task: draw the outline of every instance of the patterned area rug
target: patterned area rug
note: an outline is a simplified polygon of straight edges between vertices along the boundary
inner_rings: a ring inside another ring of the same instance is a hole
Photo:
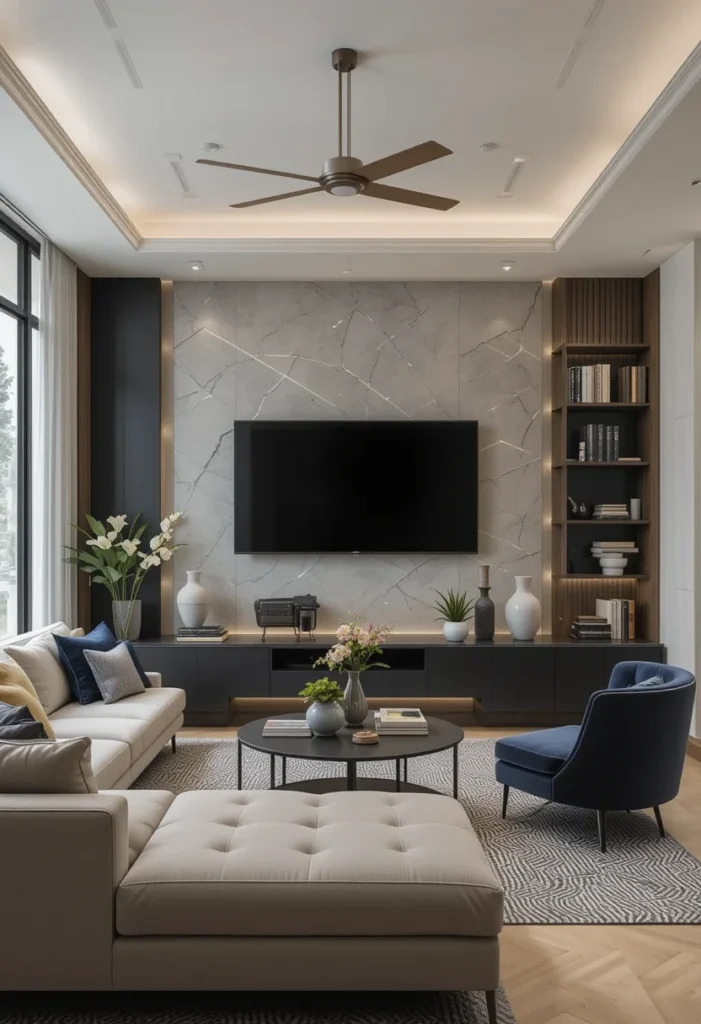
[[[85,994],[59,993],[20,996],[4,993],[0,1005],[0,1024],[488,1024],[484,997],[478,993],[373,993],[359,992],[312,994],[286,993],[252,994],[235,992],[190,994],[118,993]],[[498,1005],[498,1024],[516,1024],[512,1009],[500,991]]]
[[[459,796],[506,892],[505,921],[512,924],[615,924],[620,923],[701,924],[701,863],[672,837],[661,839],[654,821],[643,812],[608,815],[608,853],[599,853],[595,813],[546,803],[516,791],[511,791],[507,820],[500,818],[502,790],[494,778],[494,743],[490,740],[465,740],[460,747]],[[237,740],[180,739],[176,755],[163,751],[134,784],[134,788],[165,789],[178,793],[195,789],[236,789]],[[409,781],[452,795],[452,752],[444,752],[409,761]],[[268,756],[244,747],[244,789],[266,789],[270,785]],[[326,763],[288,759],[287,782],[343,774],[344,767]],[[358,775],[393,778],[394,762],[358,765]]]

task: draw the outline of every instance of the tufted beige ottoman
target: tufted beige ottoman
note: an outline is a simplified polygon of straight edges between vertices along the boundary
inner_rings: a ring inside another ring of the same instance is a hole
[[[245,989],[483,989],[493,994],[499,975],[498,935],[502,922],[503,894],[460,803],[445,796],[360,792],[343,792],[321,795],[284,791],[203,791],[178,796],[117,890],[114,983],[116,988]]]

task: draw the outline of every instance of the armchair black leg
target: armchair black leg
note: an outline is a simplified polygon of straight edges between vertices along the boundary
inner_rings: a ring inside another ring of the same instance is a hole
[[[175,754],[176,752],[176,735],[173,735],[171,739],[171,743],[172,753]]]
[[[504,784],[503,790],[502,813],[503,820],[506,816],[509,793],[509,786]]]
[[[663,821],[660,810],[659,806],[655,806],[653,810],[657,823],[661,837],[665,839],[666,834]]]
[[[606,822],[606,812],[602,810],[597,810],[597,820],[599,840],[600,850],[602,853],[606,853],[607,845]]]
[[[498,1024],[496,1001],[496,992],[493,990],[489,990],[485,992],[489,1024]],[[508,791],[508,787],[506,787],[507,793]]]

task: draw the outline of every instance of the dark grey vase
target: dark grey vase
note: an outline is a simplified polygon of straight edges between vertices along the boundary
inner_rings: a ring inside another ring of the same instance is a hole
[[[494,604],[489,595],[490,587],[480,587],[480,596],[475,604],[474,611],[475,640],[480,641],[488,641],[493,639],[495,628],[495,609]]]

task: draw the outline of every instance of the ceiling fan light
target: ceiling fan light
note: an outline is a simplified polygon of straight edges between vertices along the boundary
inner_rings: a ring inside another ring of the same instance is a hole
[[[329,186],[329,192],[335,196],[345,197],[357,195],[360,189],[353,183],[347,183],[339,182]]]

